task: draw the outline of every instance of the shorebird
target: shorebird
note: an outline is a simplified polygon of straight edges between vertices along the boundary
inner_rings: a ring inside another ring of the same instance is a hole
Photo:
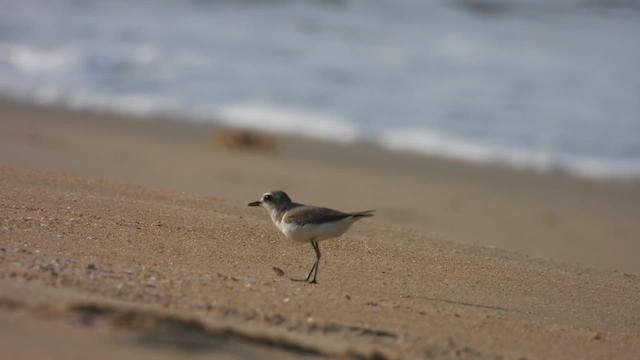
[[[306,279],[290,279],[296,281],[303,281],[317,284],[317,274],[321,255],[319,241],[339,237],[356,221],[363,218],[373,216],[373,210],[347,213],[327,208],[294,203],[284,191],[271,191],[266,193],[257,201],[251,202],[247,206],[259,206],[265,209],[273,222],[286,237],[295,241],[305,243],[310,243],[316,253],[316,259]]]

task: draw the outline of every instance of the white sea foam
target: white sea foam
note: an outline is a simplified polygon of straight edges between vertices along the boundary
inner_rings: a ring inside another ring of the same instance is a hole
[[[627,160],[608,159],[594,158],[575,159],[562,165],[561,169],[565,169],[572,174],[581,177],[604,180],[613,178],[627,180],[634,180],[640,178],[640,165],[639,161]]]
[[[524,149],[494,146],[490,144],[481,144],[471,141],[440,134],[436,132],[423,129],[407,129],[403,130],[393,130],[379,136],[377,140],[383,146],[393,150],[410,151],[432,156],[438,156],[480,164],[503,164],[519,169],[533,170],[546,172],[551,171],[565,172],[576,176],[597,179],[608,179],[613,176],[619,179],[635,179],[640,178],[640,161],[634,160],[620,160],[608,158],[586,157],[568,157],[548,151],[531,152]]]
[[[271,132],[294,134],[315,138],[346,142],[354,141],[360,137],[357,129],[346,121],[337,117],[324,114],[317,114],[312,112],[265,105],[234,105],[221,107],[214,114],[216,119],[220,122],[232,126],[253,128]]]
[[[0,63],[3,63],[19,72],[31,75],[35,75],[57,71],[65,71],[70,68],[78,65],[79,59],[78,51],[72,46],[66,45],[61,47],[45,48],[40,48],[18,44],[14,45],[4,46],[0,51]]]
[[[160,115],[189,119],[193,118],[190,114],[180,110],[174,99],[168,98],[154,97],[146,95],[104,96],[97,95],[81,91],[70,91],[66,89],[61,89],[54,86],[44,86],[36,90],[33,94],[26,95],[24,94],[15,94],[9,99],[24,101],[30,100],[38,104],[47,105],[62,105],[75,110],[81,110],[102,111],[143,118]]]
[[[532,154],[525,151],[512,148],[500,147],[476,143],[467,139],[460,139],[450,135],[439,134],[432,130],[418,129],[406,129],[404,130],[391,130],[379,136],[378,140],[385,147],[397,150],[409,150],[428,155],[434,155],[459,160],[463,160],[481,164],[502,163],[521,168],[528,168],[542,170],[550,170],[553,166],[551,154],[544,153]]]

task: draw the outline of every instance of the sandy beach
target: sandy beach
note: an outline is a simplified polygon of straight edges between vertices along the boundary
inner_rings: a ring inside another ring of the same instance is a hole
[[[9,358],[152,358],[206,357],[227,358],[432,358],[623,359],[640,357],[640,265],[636,259],[640,251],[640,184],[636,182],[585,180],[557,173],[545,174],[490,165],[483,166],[389,151],[367,144],[337,144],[292,137],[267,136],[273,149],[225,146],[218,135],[229,133],[208,124],[186,124],[170,118],[145,119],[0,101],[0,346]],[[245,206],[271,188],[285,190],[297,201],[352,211],[376,208],[376,216],[358,223],[344,237],[324,243],[318,286],[288,280],[306,274],[314,256],[311,247],[286,241],[262,210]]]

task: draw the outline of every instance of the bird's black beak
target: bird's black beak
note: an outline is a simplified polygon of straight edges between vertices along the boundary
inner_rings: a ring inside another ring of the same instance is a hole
[[[251,207],[260,206],[261,204],[261,202],[259,201],[255,201],[250,203],[249,202],[248,206],[253,206]]]

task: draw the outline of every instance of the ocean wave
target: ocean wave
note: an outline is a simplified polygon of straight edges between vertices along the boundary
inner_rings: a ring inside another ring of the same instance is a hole
[[[71,90],[53,85],[45,85],[33,90],[4,92],[0,88],[0,97],[12,101],[32,102],[39,105],[46,105],[63,106],[75,110],[100,111],[141,118],[147,118],[153,116],[172,116],[176,118],[184,118],[191,119],[196,117],[184,112],[173,98],[144,95],[122,95],[118,96],[108,95],[96,95],[85,91]]]
[[[575,176],[586,178],[606,180],[608,179],[633,180],[640,179],[640,162],[631,160],[620,160],[605,158],[580,158],[564,164],[563,168],[568,170],[569,173]]]
[[[115,49],[81,49],[76,46],[67,44],[40,46],[16,43],[0,45],[0,66],[13,70],[11,75],[15,77],[19,75],[28,76],[37,76],[43,78],[50,77],[60,79],[66,77],[77,77],[77,72],[80,70],[91,76],[105,74],[111,76],[127,75],[133,71],[143,71],[157,64],[162,54],[152,46],[141,44],[132,50],[122,51]]]
[[[489,144],[483,144],[470,140],[457,138],[453,136],[441,134],[431,130],[419,129],[403,129],[401,130],[390,130],[377,137],[377,142],[388,149],[395,150],[409,151],[430,156],[435,156],[485,165],[490,164],[500,164],[523,170],[531,170],[543,172],[563,172],[579,177],[597,179],[640,179],[640,162],[632,160],[622,160],[607,158],[568,156],[553,152],[549,150],[533,151]]]
[[[233,105],[219,108],[214,114],[215,118],[221,123],[232,126],[254,128],[271,132],[301,135],[313,138],[326,139],[342,142],[351,142],[361,138],[357,128],[351,125],[344,119],[334,116],[305,111],[267,105]]]
[[[78,51],[75,47],[68,45],[58,47],[46,48],[42,48],[18,44],[13,44],[8,46],[3,46],[0,50],[0,63],[11,68],[20,73],[31,75],[38,75],[44,73],[48,73],[62,71],[77,66],[80,61],[80,56]]]

